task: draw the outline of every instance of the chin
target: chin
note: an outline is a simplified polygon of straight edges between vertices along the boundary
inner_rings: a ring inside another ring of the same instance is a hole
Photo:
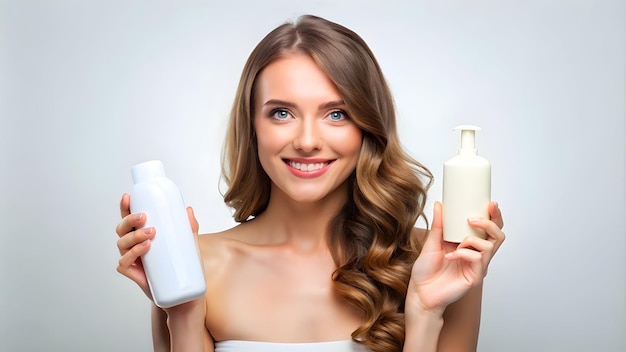
[[[289,198],[293,201],[299,203],[314,203],[319,201],[325,198],[326,194],[299,194],[297,195],[291,195]]]

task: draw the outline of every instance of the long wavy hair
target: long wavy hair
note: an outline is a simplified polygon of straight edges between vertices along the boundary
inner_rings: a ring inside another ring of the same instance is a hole
[[[420,216],[427,222],[424,212],[427,190],[432,182],[432,174],[404,151],[398,140],[394,102],[381,70],[373,54],[363,39],[352,31],[340,25],[318,17],[306,15],[294,22],[281,25],[269,33],[254,49],[244,67],[231,114],[223,157],[223,177],[228,187],[224,195],[225,203],[234,209],[235,221],[243,222],[262,213],[268,205],[271,182],[258,160],[257,142],[253,124],[255,84],[259,74],[268,64],[281,57],[295,53],[308,54],[335,84],[346,105],[348,114],[363,133],[362,147],[355,170],[348,179],[349,193],[347,201],[329,225],[329,245],[337,267],[332,277],[336,293],[363,314],[362,324],[352,334],[353,341],[366,345],[373,352],[401,351],[404,341],[404,304],[412,266],[421,249],[414,235],[414,225]]]

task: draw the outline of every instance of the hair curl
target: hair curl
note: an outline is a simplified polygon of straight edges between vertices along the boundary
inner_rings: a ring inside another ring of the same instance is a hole
[[[334,83],[343,98],[350,117],[363,131],[363,141],[356,168],[348,180],[350,196],[330,225],[330,250],[338,267],[332,276],[337,293],[363,314],[363,323],[352,335],[352,339],[367,346],[373,352],[401,351],[404,340],[404,305],[411,268],[421,249],[412,232],[418,218],[426,219],[424,211],[427,190],[432,181],[432,175],[427,169],[404,152],[397,135],[395,109],[390,91],[375,57],[363,39],[352,31],[340,25],[318,17],[308,15],[300,17],[295,23],[286,23],[271,31],[254,49],[244,67],[231,114],[223,158],[223,176],[229,188],[224,195],[225,203],[234,209],[235,221],[242,222],[263,212],[269,201],[271,181],[260,165],[253,123],[255,82],[263,68],[278,58],[298,51],[310,56]]]

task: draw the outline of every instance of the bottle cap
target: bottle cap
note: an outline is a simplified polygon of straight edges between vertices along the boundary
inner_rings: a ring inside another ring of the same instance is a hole
[[[481,130],[480,127],[475,126],[471,125],[460,125],[453,129],[456,131],[461,131],[461,144],[460,148],[458,152],[461,155],[476,155],[477,151],[475,148],[475,132]]]
[[[165,177],[164,164],[159,160],[151,160],[136,165],[131,168],[131,172],[133,180],[135,184],[142,182],[150,178],[161,177]]]

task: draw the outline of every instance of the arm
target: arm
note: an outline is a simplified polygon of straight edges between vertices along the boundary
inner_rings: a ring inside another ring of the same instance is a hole
[[[215,351],[213,341],[205,326],[204,305],[204,298],[203,298],[174,307],[167,310],[167,328],[169,332],[170,348],[171,352],[198,352],[196,351],[211,352]]]
[[[456,352],[471,351],[476,351],[478,342],[481,314],[483,283],[481,282],[469,290],[462,298],[448,306],[443,314],[444,324],[439,340],[438,351],[443,352],[452,351]],[[500,232],[497,236],[497,240],[493,242],[494,247],[491,256],[492,258],[504,239],[504,235],[499,231],[503,228],[504,224],[500,210],[496,202],[489,205],[489,211],[491,224],[482,221],[483,226],[489,226],[492,233]],[[487,270],[485,266],[485,275]]]
[[[213,340],[204,325],[204,314],[199,314],[204,310],[200,309],[186,308],[183,312],[177,308],[178,312],[167,313],[162,309],[152,303],[152,344],[154,348],[154,352],[164,352],[175,351],[190,352],[194,351],[213,352]],[[198,346],[204,346],[204,349],[198,349]],[[190,302],[190,304],[196,304],[195,302]],[[203,300],[197,304],[202,304]]]
[[[153,340],[153,347],[156,352],[175,351],[185,352],[214,351],[213,342],[204,323],[205,301],[203,297],[196,300],[163,310],[152,303],[151,315]],[[120,203],[120,209],[123,220],[117,225],[116,232],[120,238],[117,243],[121,256],[117,270],[138,284],[148,298],[152,298],[141,260],[141,256],[147,252],[156,232],[154,228],[140,228],[145,224],[146,218],[145,214],[130,214],[130,199],[128,194],[124,194]],[[188,217],[197,242],[198,224],[191,208],[187,208]]]
[[[170,343],[169,330],[167,326],[167,314],[162,309],[158,307],[153,303],[151,311],[151,318],[152,332],[153,346],[154,352],[169,352],[170,348]]]
[[[407,303],[407,309],[417,314],[408,316],[405,322],[406,332],[404,351],[472,352],[476,351],[480,324],[482,284],[471,289],[464,297],[449,305],[442,314],[422,309],[419,305]]]
[[[433,225],[424,243],[422,250],[413,267],[408,289],[405,308],[405,322],[406,328],[405,351],[437,351],[442,352],[455,351],[476,351],[480,321],[483,279],[486,274],[489,262],[505,238],[501,230],[503,224],[500,212],[495,202],[489,205],[490,219],[468,219],[471,226],[484,229],[488,236],[486,240],[471,236],[466,237],[459,245],[443,241],[443,232],[441,220],[441,204],[436,203]],[[438,323],[442,324],[439,329],[435,329]],[[435,334],[435,338],[424,333]]]
[[[203,309],[199,309],[192,307],[188,307],[184,309],[176,308],[177,311],[173,312],[168,309],[169,313],[153,304],[152,305],[152,327],[153,347],[155,352],[186,351],[194,351],[214,352],[213,340],[205,327]],[[195,305],[203,304],[204,300],[197,303],[193,302],[188,303]]]
[[[419,351],[437,351],[438,342],[440,334],[444,325],[444,316],[442,311],[430,311],[424,308],[420,301],[415,295],[411,295],[409,290],[405,304],[405,339],[403,349],[404,352]],[[413,235],[418,238],[420,244],[424,245],[428,234],[427,229],[413,228]],[[413,273],[408,287],[413,286]]]
[[[205,325],[205,296],[201,298],[166,309],[162,309],[153,304],[152,307],[152,321],[153,343],[155,352],[165,352],[169,351],[176,352],[214,352],[214,346],[213,341]],[[187,208],[188,215],[195,238],[197,248],[198,246],[198,224],[191,208]],[[200,251],[197,255],[201,256]]]
[[[404,352],[419,351],[437,351],[438,340],[444,323],[441,312],[424,309],[420,303],[408,299],[405,308],[405,339],[403,349]]]
[[[465,352],[476,351],[477,347],[479,332],[481,312],[482,292],[482,284],[473,288],[462,298],[448,306],[443,315],[444,324],[441,332],[437,351],[442,352]]]

